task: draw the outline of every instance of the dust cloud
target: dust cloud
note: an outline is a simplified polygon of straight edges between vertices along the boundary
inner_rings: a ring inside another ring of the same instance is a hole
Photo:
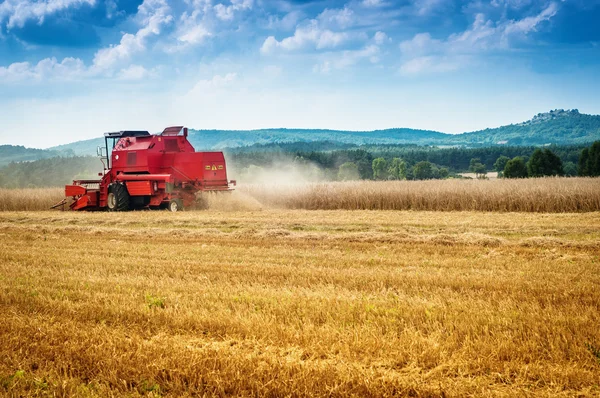
[[[230,168],[228,172],[228,177],[237,181],[237,185],[233,191],[229,192],[202,193],[198,194],[197,209],[221,211],[253,211],[272,207],[256,197],[265,197],[264,192],[276,193],[284,195],[296,190],[300,187],[320,182],[327,181],[329,176],[318,166],[309,162],[279,161],[267,167],[253,165],[237,170]]]
[[[264,167],[251,165],[233,173],[233,178],[237,180],[239,184],[275,185],[280,186],[304,184],[324,181],[328,179],[325,172],[321,168],[314,164],[309,162],[285,162],[279,161],[268,167]]]

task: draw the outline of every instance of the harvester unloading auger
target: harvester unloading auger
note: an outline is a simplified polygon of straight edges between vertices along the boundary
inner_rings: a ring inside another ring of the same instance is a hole
[[[72,185],[65,185],[65,197],[74,199],[69,208],[73,210],[99,210],[120,211],[145,208],[167,208],[172,211],[177,211],[192,205],[196,199],[196,193],[202,191],[232,191],[235,181],[228,181],[225,160],[222,152],[196,152],[188,140],[188,130],[182,126],[166,128],[161,134],[153,135],[146,131],[125,131],[105,133],[105,148],[98,147],[98,153],[104,165],[104,172],[99,174],[101,180],[74,180]]]

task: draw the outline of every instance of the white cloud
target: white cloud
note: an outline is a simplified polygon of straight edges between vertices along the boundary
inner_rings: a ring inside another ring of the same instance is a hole
[[[363,0],[361,4],[365,7],[380,7],[387,4],[380,0]]]
[[[184,32],[180,37],[179,35],[178,40],[186,43],[195,44],[201,43],[205,38],[212,35],[203,25],[199,24],[191,28],[186,32]]]
[[[214,8],[217,18],[218,18],[224,21],[229,21],[233,20],[236,12],[243,10],[251,9],[253,5],[253,0],[231,0],[231,5],[227,6],[221,3],[214,6]]]
[[[186,95],[188,97],[204,97],[212,95],[219,91],[228,87],[232,86],[234,81],[238,78],[237,73],[228,73],[225,75],[214,75],[211,79],[207,79],[199,80],[194,86]]]
[[[495,7],[506,7],[510,8],[519,9],[532,3],[532,0],[493,0],[489,3]]]
[[[0,80],[8,82],[23,81],[38,81],[44,79],[71,80],[77,79],[86,76],[88,72],[82,60],[77,58],[65,58],[59,63],[56,58],[46,58],[33,65],[28,62],[13,63],[7,67],[0,67]]]
[[[201,43],[206,38],[212,35],[212,34],[201,20],[199,20],[200,11],[196,10],[189,16],[185,11],[180,18],[181,22],[179,25],[177,32],[177,41],[192,45]]]
[[[426,73],[430,74],[448,72],[457,70],[464,66],[464,61],[467,61],[462,57],[425,56],[414,58],[404,63],[400,68],[400,74],[407,76],[418,75]]]
[[[521,20],[517,21],[511,21],[507,23],[503,31],[503,35],[520,34],[527,34],[533,31],[536,31],[539,24],[550,19],[555,16],[558,10],[556,3],[551,3],[539,14],[535,16],[527,17]]]
[[[317,20],[320,22],[320,26],[325,27],[338,27],[342,29],[345,29],[353,25],[355,21],[354,15],[354,11],[347,7],[342,8],[344,9],[326,9],[317,16]]]
[[[424,16],[436,13],[443,10],[454,2],[447,0],[415,0],[413,4],[415,8],[416,14],[420,16]]]
[[[9,29],[16,27],[22,28],[28,20],[37,20],[38,24],[42,24],[46,16],[50,15],[62,10],[72,7],[78,7],[86,4],[91,6],[95,5],[96,0],[44,0],[40,1],[22,0],[6,0],[0,4],[0,23],[3,23],[5,19],[8,19],[6,26]]]
[[[391,42],[391,38],[388,37],[386,33],[381,31],[377,31],[374,36],[374,39],[373,39],[377,45],[381,45],[387,42]]]
[[[269,16],[268,21],[266,25],[267,29],[276,30],[280,30],[289,31],[294,29],[302,16],[302,12],[295,10],[286,14],[283,18],[279,18],[278,16],[272,15]]]
[[[119,16],[126,14],[124,10],[118,11],[118,6],[116,0],[105,0],[106,17],[109,19]]]
[[[345,32],[334,32],[330,30],[320,28],[316,20],[312,20],[306,25],[297,27],[293,36],[284,39],[280,41],[276,40],[274,36],[269,36],[263,44],[260,50],[262,54],[269,54],[278,49],[289,51],[301,50],[309,47],[319,49],[328,49],[335,48],[351,39],[351,35]]]
[[[127,68],[123,69],[119,72],[117,76],[119,80],[141,80],[146,78],[151,77],[152,73],[150,72],[142,66],[138,65],[131,65]]]
[[[415,35],[412,39],[408,40],[402,41],[399,46],[403,54],[410,56],[416,56],[428,53],[436,52],[440,49],[443,44],[441,40],[432,39],[431,35],[428,33],[420,33]]]
[[[146,43],[151,36],[156,36],[161,33],[162,27],[170,23],[174,19],[170,14],[170,9],[165,0],[146,0],[139,6],[137,17],[141,19],[141,23],[142,27],[134,34],[126,33],[122,36],[120,43],[117,45],[102,49],[96,52],[93,62],[95,68],[99,70],[105,70],[111,68],[116,64],[129,58],[132,54],[143,51],[146,47]]]
[[[110,76],[114,73],[115,67],[130,58],[132,54],[144,51],[150,37],[160,35],[163,27],[172,21],[170,9],[165,0],[145,0],[138,8],[136,18],[141,27],[135,34],[127,33],[123,34],[119,44],[111,47],[101,49],[95,53],[92,65],[87,67],[81,59],[71,58],[65,58],[60,63],[54,58],[47,58],[40,61],[35,65],[27,63],[15,63],[6,67],[0,67],[0,79],[7,81],[30,79],[35,81],[44,80],[66,80],[105,75]],[[146,69],[138,65],[131,65],[122,69],[115,75],[119,79],[124,79],[128,80],[145,78],[150,75]],[[184,36],[182,40],[192,42],[199,40],[204,33],[193,29],[187,32],[188,36]]]
[[[352,66],[365,59],[372,63],[378,63],[380,59],[379,58],[380,49],[377,45],[371,44],[359,50],[347,50],[335,53],[330,55],[330,59],[328,59],[314,66],[312,71],[326,74],[335,69],[343,69]]]
[[[446,40],[433,39],[429,33],[419,33],[409,40],[401,42],[399,46],[405,60],[400,69],[401,73],[407,75],[428,71],[439,72],[454,70],[470,62],[472,56],[488,51],[494,50],[498,51],[510,49],[515,41],[526,39],[528,34],[537,30],[540,24],[551,19],[557,12],[557,3],[550,3],[547,7],[541,10],[539,14],[518,20],[509,20],[496,23],[486,19],[484,15],[480,13],[475,16],[475,20],[470,28],[460,33],[451,34]]]
[[[204,13],[208,12],[213,7],[212,4],[212,0],[184,0],[184,2],[194,10],[197,11],[201,11]]]

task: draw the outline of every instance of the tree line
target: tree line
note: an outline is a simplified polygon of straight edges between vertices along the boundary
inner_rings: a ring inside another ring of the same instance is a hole
[[[355,180],[359,179],[392,180],[411,180],[442,179],[451,177],[462,178],[458,173],[469,171],[484,179],[489,171],[497,171],[500,177],[521,178],[553,175],[566,176],[600,176],[600,140],[589,146],[552,146],[543,148],[527,147],[449,148],[420,147],[413,145],[381,146],[356,146],[334,143],[295,143],[267,145],[249,152],[246,148],[226,152],[227,163],[230,171],[236,170],[242,173],[249,168],[275,168],[282,164],[294,164],[318,169],[322,177],[329,180]],[[18,188],[29,187],[48,187],[61,186],[79,178],[97,178],[97,173],[103,170],[98,158],[90,156],[72,156],[68,157],[56,157],[28,162],[13,162],[0,169],[0,187]]]

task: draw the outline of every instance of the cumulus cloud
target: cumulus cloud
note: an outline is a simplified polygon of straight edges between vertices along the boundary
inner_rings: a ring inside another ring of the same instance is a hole
[[[212,35],[212,34],[201,17],[202,13],[198,10],[194,10],[190,15],[186,11],[181,15],[175,35],[177,42],[175,45],[167,47],[167,52],[172,52],[176,50],[182,50],[190,46],[199,44]]]
[[[378,63],[380,59],[379,58],[380,49],[377,45],[371,44],[359,50],[347,50],[334,54],[328,59],[319,64],[315,65],[313,68],[313,72],[327,74],[333,70],[337,70],[346,68],[356,64],[363,60],[367,60],[371,63]]]
[[[420,16],[424,16],[436,13],[445,9],[453,4],[453,1],[445,0],[415,0],[413,5],[415,9],[416,14]]]
[[[7,67],[0,67],[0,79],[7,81],[13,81],[27,79],[39,80],[50,79],[55,80],[76,79],[106,75],[111,77],[120,63],[129,59],[133,54],[141,52],[146,49],[147,43],[150,37],[160,35],[163,27],[172,21],[170,9],[165,0],[145,0],[138,8],[136,19],[141,26],[135,34],[129,33],[123,34],[119,44],[98,50],[95,55],[91,66],[87,67],[81,59],[68,57],[59,62],[54,58],[46,58],[33,65],[28,62],[11,64]],[[133,80],[151,76],[144,67],[137,65],[130,65],[122,68],[116,75],[117,79]],[[192,41],[202,34],[193,30],[187,33],[191,36],[183,38]],[[52,4],[55,8],[59,6]]]
[[[266,29],[276,30],[280,30],[289,31],[294,29],[303,15],[299,10],[294,10],[281,17],[275,15],[271,15],[268,17],[268,21],[266,25]]]
[[[170,13],[170,8],[165,0],[146,0],[138,7],[138,18],[140,18],[142,27],[134,34],[129,33],[125,33],[122,37],[119,44],[107,48],[101,49],[95,54],[93,62],[94,67],[100,70],[105,70],[111,68],[120,61],[128,59],[132,54],[143,51],[146,47],[146,43],[151,36],[156,36],[160,34],[163,27],[172,22],[173,18]]]
[[[316,20],[312,20],[306,25],[297,27],[293,36],[288,37],[280,41],[276,40],[274,36],[269,36],[263,44],[260,50],[262,54],[269,54],[279,49],[287,51],[291,51],[304,49],[310,47],[318,49],[329,49],[337,47],[350,39],[351,35],[345,32],[336,32],[326,29],[320,28]]]
[[[387,35],[386,33],[381,31],[377,31],[374,36],[374,41],[377,45],[381,45],[387,42],[390,42],[391,40]]]
[[[384,26],[391,21],[391,14],[397,15],[395,11],[384,11],[378,7],[387,7],[388,3],[374,0],[358,1],[353,0],[346,3],[342,8],[325,8],[312,18],[304,19],[296,24],[293,35],[278,39],[275,35],[267,36],[262,45],[260,51],[263,55],[279,52],[308,51],[314,50],[329,51],[336,49],[345,50],[355,50],[365,45],[371,35],[378,31],[379,26]],[[385,33],[379,30],[376,41],[379,46],[389,39]],[[272,17],[270,20],[274,26],[281,21],[278,17]],[[294,19],[298,18],[298,13],[294,13]]]
[[[123,69],[119,72],[117,76],[119,80],[141,80],[146,78],[150,76],[152,73],[142,66],[138,65],[131,65],[128,67]]]
[[[400,69],[401,74],[415,74],[423,72],[442,72],[458,69],[474,56],[486,51],[510,49],[514,41],[526,39],[529,34],[537,30],[540,24],[551,19],[556,13],[558,8],[556,3],[551,3],[536,15],[516,20],[509,20],[496,23],[487,19],[484,14],[477,14],[470,28],[462,32],[452,34],[443,40],[435,39],[428,33],[419,33],[409,40],[403,41],[398,45],[405,59]]]
[[[198,81],[186,95],[188,97],[204,97],[209,96],[217,92],[233,85],[233,84],[237,79],[237,73],[232,72],[224,75],[215,75],[210,79],[203,79]]]
[[[403,41],[399,45],[400,49],[403,54],[410,56],[417,56],[426,53],[436,52],[440,50],[444,43],[440,40],[433,39],[429,33],[420,33],[415,35],[412,39]]]
[[[217,17],[221,20],[225,21],[229,21],[233,20],[236,12],[243,10],[251,9],[253,4],[253,0],[231,0],[231,4],[227,6],[221,3],[215,5],[214,8]]]
[[[48,16],[71,7],[79,7],[83,5],[95,6],[96,0],[43,0],[39,1],[23,0],[5,0],[0,5],[0,24],[7,20],[6,26],[8,30],[17,27],[22,28],[28,20],[37,20],[37,24],[42,24],[46,16]]]
[[[384,5],[385,3],[381,0],[363,0],[361,4],[366,7],[379,7]]]
[[[354,11],[346,6],[341,9],[326,9],[316,17],[319,22],[321,26],[334,27],[345,29],[353,25],[355,21],[355,15]]]
[[[64,80],[71,80],[83,77],[89,73],[82,60],[77,58],[65,58],[59,63],[55,57],[43,59],[36,64],[31,64],[28,62],[13,63],[7,67],[0,67],[0,80],[9,82],[22,81],[37,81],[50,78]]]

